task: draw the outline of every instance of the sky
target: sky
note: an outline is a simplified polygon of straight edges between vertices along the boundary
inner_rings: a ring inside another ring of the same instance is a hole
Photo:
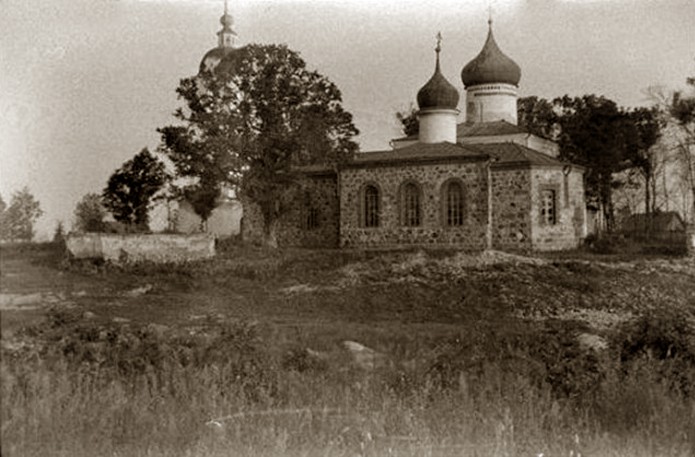
[[[535,95],[549,99],[566,94],[577,96],[591,93],[603,95],[628,108],[651,103],[646,89],[656,85],[670,91],[684,88],[686,77],[695,74],[695,0],[682,0],[228,0],[240,43],[282,43],[299,52],[309,66],[332,80],[342,91],[344,107],[352,113],[360,134],[357,139],[363,151],[388,148],[388,140],[400,136],[394,114],[413,104],[418,90],[433,75],[436,32],[442,32],[442,72],[464,95],[459,71],[478,54],[486,38],[488,16],[492,11],[494,35],[501,49],[522,67],[519,96]],[[161,141],[155,129],[176,122],[171,113],[181,105],[175,92],[180,79],[195,75],[204,52],[216,46],[224,0],[0,0],[0,182],[0,195],[8,203],[12,193],[27,185],[45,211],[37,225],[38,239],[48,239],[59,220],[70,228],[76,203],[87,192],[101,192],[112,172],[146,146],[154,152]]]

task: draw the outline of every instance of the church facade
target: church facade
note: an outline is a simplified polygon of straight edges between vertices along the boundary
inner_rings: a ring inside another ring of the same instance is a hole
[[[433,77],[417,92],[419,132],[415,135],[393,140],[391,150],[358,153],[351,161],[338,167],[303,167],[304,192],[278,222],[277,239],[279,246],[354,248],[451,247],[472,250],[491,249],[514,250],[555,250],[576,248],[587,234],[587,225],[583,168],[560,160],[557,144],[529,133],[517,125],[517,94],[521,73],[519,66],[501,51],[494,39],[491,20],[487,39],[478,55],[462,68],[461,77],[466,97],[465,122],[458,123],[459,91],[440,73],[440,45],[438,41]],[[241,231],[244,241],[259,242],[263,239],[263,222],[259,209],[246,200]],[[218,48],[204,57],[201,67],[218,64],[229,48],[225,37],[233,33],[224,13]]]

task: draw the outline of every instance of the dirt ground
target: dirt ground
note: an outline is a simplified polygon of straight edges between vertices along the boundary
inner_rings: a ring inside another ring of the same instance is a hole
[[[407,252],[365,254],[313,251],[270,252],[243,248],[228,249],[211,262],[182,266],[141,265],[131,268],[68,264],[59,249],[47,245],[21,249],[3,248],[0,258],[0,312],[3,340],[11,339],[18,329],[41,321],[49,309],[65,310],[96,322],[153,323],[189,330],[227,320],[261,321],[275,328],[327,340],[350,339],[355,333],[363,337],[402,332],[445,333],[482,322],[555,319],[577,321],[599,331],[656,308],[675,308],[690,316],[695,315],[695,259],[680,257],[619,258],[564,255],[529,257],[492,251],[479,254]]]

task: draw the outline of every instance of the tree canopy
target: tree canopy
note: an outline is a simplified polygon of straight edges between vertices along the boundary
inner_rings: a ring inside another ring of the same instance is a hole
[[[619,107],[616,103],[602,96],[588,95],[573,97],[566,95],[550,101],[536,97],[519,99],[518,110],[519,125],[533,133],[558,142],[562,159],[587,167],[586,186],[588,202],[601,209],[609,229],[613,222],[613,211],[612,192],[618,182],[614,180],[614,173],[636,167],[642,171],[647,181],[653,177],[653,163],[650,159],[650,149],[658,139],[661,126],[658,110],[650,108],[638,108],[630,111]]]
[[[102,200],[102,196],[96,193],[86,193],[77,204],[74,211],[75,221],[75,230],[82,232],[102,232],[106,229],[104,220],[106,213]]]
[[[352,116],[342,108],[340,90],[325,77],[308,69],[305,62],[297,53],[282,45],[260,45],[252,44],[229,53],[214,71],[206,71],[195,77],[182,80],[177,91],[186,104],[174,114],[182,124],[159,129],[162,136],[162,150],[174,164],[178,176],[194,179],[184,186],[184,195],[190,198],[196,212],[205,220],[211,212],[222,185],[238,190],[261,208],[269,243],[273,244],[275,222],[293,198],[298,182],[295,171],[298,166],[316,164],[332,165],[348,160],[358,148],[352,138],[358,133],[352,122]]]
[[[112,174],[102,195],[105,208],[110,211],[116,220],[125,224],[132,230],[147,230],[149,221],[148,212],[151,200],[167,181],[168,177],[163,162],[150,153],[148,149],[144,148],[130,160],[125,162],[121,167]]]
[[[34,236],[34,225],[36,221],[43,213],[39,203],[31,193],[28,186],[12,194],[9,206],[3,209],[5,202],[0,204],[0,222],[0,239],[10,241],[31,241]]]

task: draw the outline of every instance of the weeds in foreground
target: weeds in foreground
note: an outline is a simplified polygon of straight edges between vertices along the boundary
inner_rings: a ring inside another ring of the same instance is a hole
[[[54,315],[46,324],[30,331],[40,345],[2,354],[2,439],[5,455],[336,455],[340,456],[425,455],[571,455],[637,456],[641,455],[690,456],[695,449],[695,402],[691,392],[695,382],[694,348],[691,343],[692,329],[667,316],[661,321],[649,319],[623,327],[612,343],[616,356],[581,350],[573,336],[577,329],[563,324],[510,329],[481,329],[427,346],[403,339],[404,348],[392,351],[402,356],[371,371],[359,370],[337,352],[323,354],[319,360],[299,347],[280,347],[275,340],[264,338],[257,324],[235,323],[196,334],[170,333],[154,326],[128,327],[87,323]],[[664,344],[677,350],[657,351]]]

